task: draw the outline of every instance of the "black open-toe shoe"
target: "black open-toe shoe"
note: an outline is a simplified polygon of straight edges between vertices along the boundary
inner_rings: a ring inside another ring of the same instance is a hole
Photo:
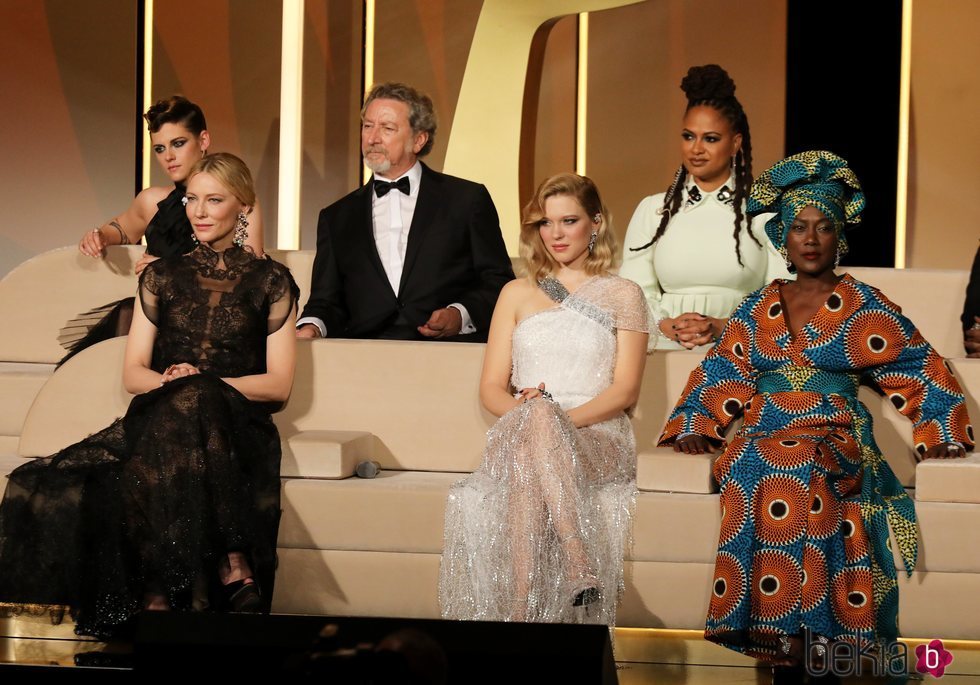
[[[236,613],[261,613],[263,604],[258,584],[251,577],[226,584],[223,588],[227,610]]]
[[[806,670],[802,664],[788,666],[772,666],[772,685],[799,685],[807,682],[807,674]]]
[[[589,605],[600,600],[600,593],[597,587],[587,587],[576,594],[573,600],[572,605],[576,607]]]

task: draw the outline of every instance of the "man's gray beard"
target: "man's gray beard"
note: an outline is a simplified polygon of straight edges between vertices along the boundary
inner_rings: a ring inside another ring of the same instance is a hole
[[[381,161],[372,163],[365,158],[365,164],[373,173],[381,175],[385,174],[391,167],[391,161],[387,158],[383,158]]]

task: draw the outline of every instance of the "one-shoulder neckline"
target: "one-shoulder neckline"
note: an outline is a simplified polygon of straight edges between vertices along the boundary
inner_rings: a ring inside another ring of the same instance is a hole
[[[572,298],[577,298],[584,289],[599,280],[605,278],[612,278],[616,276],[606,273],[593,275],[589,277],[576,287],[574,291],[568,291],[566,287],[567,296],[565,300]],[[557,311],[563,309],[564,300],[549,307],[537,310],[517,321],[514,327],[514,331],[522,324],[532,318],[544,313]]]

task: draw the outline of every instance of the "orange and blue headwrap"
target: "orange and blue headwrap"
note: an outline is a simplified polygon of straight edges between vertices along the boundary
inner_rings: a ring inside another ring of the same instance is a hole
[[[771,242],[777,249],[784,250],[788,230],[798,213],[808,206],[814,206],[832,221],[836,229],[842,255],[848,249],[844,229],[859,224],[866,202],[859,181],[844,159],[828,151],[809,151],[790,156],[778,162],[757,177],[752,186],[747,201],[747,213],[753,215],[775,211],[775,215],[766,223],[765,230]]]

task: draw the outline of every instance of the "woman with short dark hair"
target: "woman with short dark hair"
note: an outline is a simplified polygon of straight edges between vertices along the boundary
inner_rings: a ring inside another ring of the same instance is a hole
[[[161,168],[174,183],[172,187],[157,186],[146,188],[139,193],[125,212],[83,235],[78,247],[82,254],[95,258],[103,258],[107,246],[136,244],[145,237],[147,249],[135,266],[137,276],[154,259],[189,253],[196,245],[194,235],[184,210],[184,196],[187,178],[194,165],[207,154],[211,141],[204,114],[199,106],[179,94],[153,103],[144,115],[151,141],[152,150]],[[126,298],[102,306],[81,315],[66,326],[59,339],[69,352],[59,365],[97,342],[128,333],[133,311],[133,298]],[[245,243],[259,256],[264,255],[261,213],[253,207]]]

